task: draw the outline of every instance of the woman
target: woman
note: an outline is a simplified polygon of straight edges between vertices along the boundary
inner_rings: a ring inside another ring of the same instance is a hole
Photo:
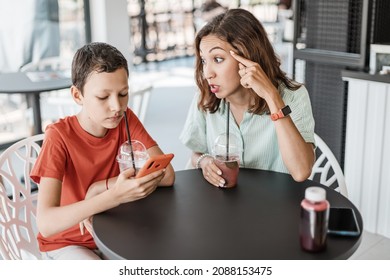
[[[262,25],[250,12],[242,9],[231,9],[215,18],[200,30],[195,39],[196,57],[196,82],[200,92],[193,101],[180,140],[193,151],[191,165],[202,169],[203,175],[208,182],[218,187],[226,186],[221,171],[214,163],[211,153],[213,144],[218,135],[225,132],[227,108],[226,101],[230,103],[231,132],[238,136],[242,149],[240,160],[241,167],[262,169],[290,173],[296,181],[302,181],[308,178],[315,159],[314,150],[314,123],[309,96],[305,87],[289,79],[280,68],[280,61],[277,57]]]

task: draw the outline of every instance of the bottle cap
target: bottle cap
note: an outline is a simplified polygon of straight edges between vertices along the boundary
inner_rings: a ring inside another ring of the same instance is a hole
[[[315,202],[317,202],[324,201],[326,198],[326,192],[323,188],[319,187],[308,187],[305,191],[305,199]]]

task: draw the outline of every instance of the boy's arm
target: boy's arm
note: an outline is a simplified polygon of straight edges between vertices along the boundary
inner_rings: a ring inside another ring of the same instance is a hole
[[[96,201],[98,199],[85,200],[64,206],[60,206],[62,183],[58,179],[42,177],[41,180],[38,193],[37,216],[37,223],[40,233],[44,236],[49,236],[58,233],[71,227],[83,220],[89,217],[93,214],[100,212],[99,207],[103,211],[118,205],[118,203],[113,199],[108,199],[107,195],[102,196],[105,193],[101,193],[100,199],[102,204],[99,205]],[[99,196],[95,196],[97,199]]]
[[[116,181],[109,189],[87,199],[63,206],[60,205],[62,184],[59,180],[52,178],[42,177],[40,183],[38,194],[37,215],[37,222],[38,228],[41,234],[46,237],[63,231],[77,224],[93,215],[117,206],[122,203],[134,201],[145,197],[152,193],[164,176],[164,170],[158,171],[138,179],[134,179],[134,169],[128,169],[121,173],[118,177]],[[103,184],[99,184],[96,190],[102,189]]]
[[[111,177],[113,178],[108,178],[104,180],[98,181],[91,184],[87,191],[85,198],[86,199],[88,199],[101,193],[107,190],[116,183],[118,177]]]

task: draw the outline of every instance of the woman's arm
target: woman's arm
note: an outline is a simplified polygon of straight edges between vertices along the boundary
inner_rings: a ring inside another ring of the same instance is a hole
[[[274,121],[279,147],[283,161],[295,181],[302,181],[306,179],[310,176],[315,159],[315,156],[313,144],[305,141],[295,125],[290,116],[288,116]],[[271,113],[275,113],[285,106],[283,101],[279,94],[274,93],[273,96],[271,94],[268,100],[266,100]]]
[[[314,163],[315,159],[314,149],[312,144],[305,141],[289,115],[281,119],[274,121],[279,147],[283,161],[289,172],[296,181],[302,181],[306,179],[310,176],[312,167]],[[240,82],[244,87],[253,89],[257,95],[265,100],[271,113],[277,113],[282,108],[286,106],[278,90],[268,78],[260,65],[256,63],[231,52],[232,56],[239,62],[239,74],[241,78]]]

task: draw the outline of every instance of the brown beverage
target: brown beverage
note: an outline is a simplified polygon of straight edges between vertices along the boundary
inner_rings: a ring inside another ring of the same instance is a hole
[[[232,155],[227,158],[224,156],[216,156],[214,161],[218,168],[222,171],[222,175],[220,175],[224,178],[225,182],[225,186],[223,187],[229,188],[234,187],[236,186],[239,172],[239,156],[235,155]]]

